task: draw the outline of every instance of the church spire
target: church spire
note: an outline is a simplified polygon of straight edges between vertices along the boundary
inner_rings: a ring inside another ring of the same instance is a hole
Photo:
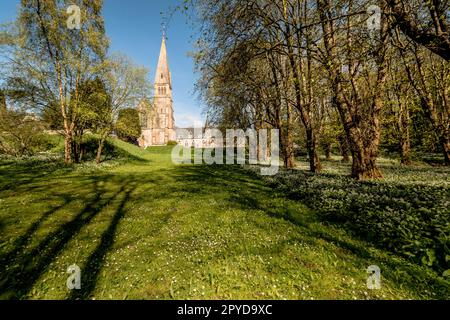
[[[171,77],[169,69],[168,62],[166,44],[165,31],[163,35],[158,63],[156,71],[155,80],[155,84],[169,84],[170,87],[171,85]]]

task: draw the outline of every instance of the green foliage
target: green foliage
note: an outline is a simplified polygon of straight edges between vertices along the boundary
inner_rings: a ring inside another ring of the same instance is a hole
[[[168,141],[167,145],[170,146],[175,146],[179,144],[175,141]]]
[[[84,161],[91,161],[95,160],[99,142],[99,137],[92,135],[84,135],[82,143],[82,147],[84,151]],[[106,141],[104,145],[103,154],[105,160],[111,160],[120,157],[119,153],[113,144],[108,141]]]
[[[124,144],[119,140],[111,138],[105,140],[102,156],[103,156],[103,161],[110,162],[128,160],[135,160],[139,158],[133,156],[128,149],[127,144]],[[83,151],[83,161],[90,162],[95,160],[100,138],[98,135],[92,134],[86,134],[82,136],[81,144],[81,148]],[[48,151],[59,154],[63,152],[64,148],[64,144],[60,136],[51,137],[50,144],[51,148],[47,149]],[[46,140],[49,141],[49,137],[47,135]]]
[[[68,165],[73,161],[79,161],[78,146],[80,139],[82,125],[77,121],[83,121],[84,114],[79,112],[84,109],[80,102],[80,92],[89,80],[104,74],[106,53],[109,46],[109,42],[105,34],[104,21],[101,15],[103,0],[78,1],[81,11],[81,24],[79,30],[70,30],[67,26],[67,7],[71,1],[48,1],[22,0],[18,9],[18,16],[15,27],[10,33],[16,40],[9,44],[10,48],[6,52],[10,62],[4,66],[5,82],[9,100],[15,105],[24,105],[27,109],[43,116],[51,129],[61,130],[63,126],[66,138],[65,160]]]
[[[42,122],[33,116],[22,111],[9,110],[7,111],[0,112],[0,153],[13,156],[27,156],[32,155],[40,151],[45,150],[47,144],[43,136],[44,126]]]
[[[431,167],[427,167],[425,174],[429,182],[421,184],[416,182],[423,177],[414,178],[415,169],[396,169],[394,181],[359,182],[341,175],[331,174],[313,175],[302,172],[283,172],[275,177],[265,178],[273,188],[301,201],[317,211],[325,221],[336,222],[355,232],[364,239],[381,247],[397,253],[415,262],[432,268],[440,273],[449,268],[450,264],[445,258],[450,252],[450,213],[449,208],[450,190],[447,183],[439,174],[433,177]],[[402,182],[398,181],[398,176],[402,177]],[[431,182],[437,180],[436,184]]]
[[[104,82],[98,77],[93,80],[86,81],[80,86],[79,91],[80,98],[78,102],[79,106],[79,115],[78,126],[83,129],[89,129],[96,133],[101,133],[106,130],[108,130],[113,117],[111,97],[107,92]]]
[[[57,102],[56,101],[54,102],[49,104],[44,107],[43,108],[41,112],[41,118],[44,123],[45,123],[47,128],[51,130],[63,130],[64,128],[63,124],[63,120],[61,116],[61,110]]]
[[[119,138],[127,142],[135,144],[137,143],[137,139],[141,136],[141,129],[138,111],[136,109],[128,108],[126,109],[120,110],[118,118],[116,125],[116,131]]]

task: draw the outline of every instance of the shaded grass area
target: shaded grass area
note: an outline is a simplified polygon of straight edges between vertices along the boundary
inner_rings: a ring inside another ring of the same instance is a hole
[[[0,161],[1,184],[0,191],[0,260],[2,267],[0,278],[0,298],[64,299],[363,299],[449,298],[449,285],[430,271],[354,238],[344,230],[320,221],[315,212],[298,201],[288,199],[256,177],[237,166],[174,166],[170,158],[170,147],[144,150],[118,142],[119,148],[135,157],[120,165],[87,170],[79,167],[44,169],[38,164],[31,166]],[[66,288],[67,268],[76,263],[82,270],[82,290],[72,292]],[[382,286],[381,290],[368,290],[366,286],[366,268],[374,263],[381,268]]]
[[[337,222],[366,240],[404,256],[417,263],[428,266],[440,274],[447,274],[450,266],[450,169],[445,167],[434,167],[424,164],[419,164],[410,167],[398,166],[394,161],[387,159],[380,159],[380,165],[385,175],[383,180],[359,182],[349,178],[350,164],[344,164],[337,161],[325,161],[325,171],[320,175],[313,175],[303,170],[283,171],[276,176],[263,179],[271,186],[293,199],[300,200],[318,213],[324,221]],[[258,167],[250,169],[258,172]]]

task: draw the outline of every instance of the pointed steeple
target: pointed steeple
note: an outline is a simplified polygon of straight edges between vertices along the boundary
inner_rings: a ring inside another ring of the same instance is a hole
[[[171,75],[169,70],[167,54],[166,43],[165,39],[165,34],[163,34],[162,42],[160,52],[155,78],[155,84],[168,84],[171,88]]]

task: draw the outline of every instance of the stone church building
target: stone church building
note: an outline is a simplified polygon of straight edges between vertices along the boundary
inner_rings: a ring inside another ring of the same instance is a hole
[[[158,146],[165,145],[170,141],[175,141],[176,137],[172,93],[172,82],[168,62],[165,36],[163,36],[154,84],[154,97],[152,102],[146,101],[142,101],[137,108],[139,112],[142,131],[141,137],[138,141],[140,146],[144,148],[151,146]]]

